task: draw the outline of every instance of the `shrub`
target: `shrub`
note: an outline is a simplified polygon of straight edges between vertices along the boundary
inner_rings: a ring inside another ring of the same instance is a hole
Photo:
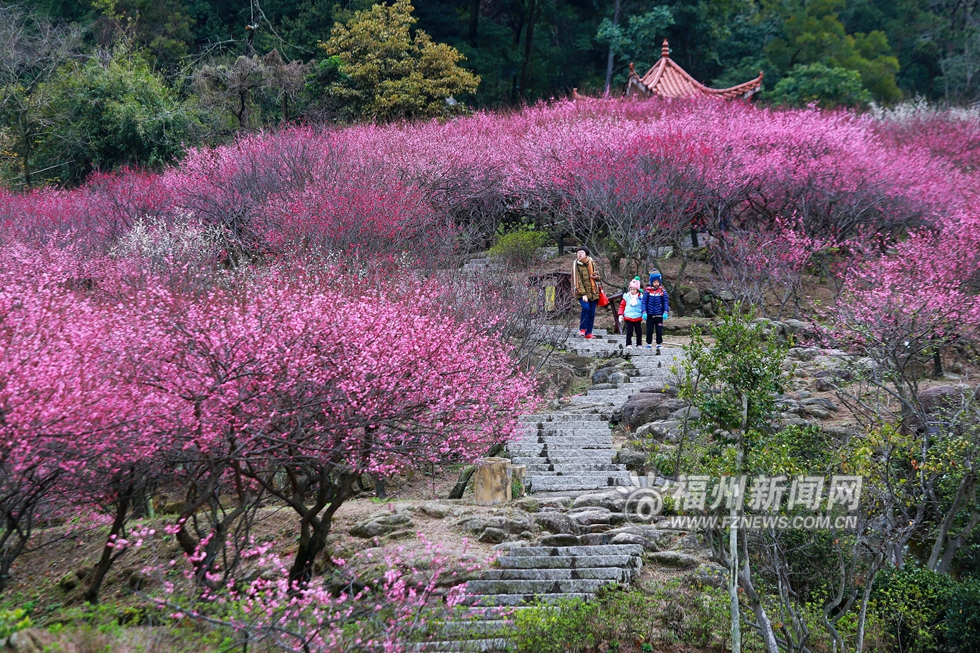
[[[883,573],[875,588],[875,607],[883,623],[886,635],[894,650],[901,652],[920,653],[945,650],[947,624],[945,620],[950,599],[956,584],[949,576],[911,565],[906,565],[902,570],[893,569]],[[964,603],[969,595],[963,595]],[[970,622],[968,616],[964,623]]]
[[[547,234],[529,229],[521,229],[501,235],[494,246],[489,251],[490,256],[499,260],[509,267],[514,268],[528,267],[533,263],[538,249],[547,242]]]
[[[977,642],[980,642],[980,580],[971,580],[955,586],[951,591],[946,616],[946,624],[947,646],[952,651],[963,652],[976,650]]]

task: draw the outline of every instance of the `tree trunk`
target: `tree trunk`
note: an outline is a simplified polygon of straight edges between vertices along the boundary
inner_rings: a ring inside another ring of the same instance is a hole
[[[534,28],[536,20],[537,0],[530,0],[529,4],[526,35],[525,38],[524,59],[521,72],[520,80],[520,84],[522,95],[526,92],[529,73],[530,63],[533,47]]]
[[[604,95],[608,97],[611,91],[611,81],[613,72],[615,55],[613,45],[610,43],[607,59],[605,83]],[[614,27],[617,27],[619,21],[621,5],[621,0],[615,0],[613,19],[612,23]]]
[[[120,554],[110,545],[113,541],[117,540],[123,529],[134,489],[131,482],[119,499],[113,524],[110,531],[110,535],[94,573],[91,583],[84,595],[84,599],[88,602],[94,604],[98,603],[98,595],[105,577],[113,562]]]
[[[470,0],[469,10],[468,40],[475,46],[478,34],[480,4],[481,4],[480,0]]]

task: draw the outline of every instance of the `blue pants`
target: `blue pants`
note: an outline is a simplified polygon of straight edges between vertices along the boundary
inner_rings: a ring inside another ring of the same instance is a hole
[[[585,330],[587,335],[592,333],[594,325],[596,310],[598,304],[598,300],[588,301],[584,301],[580,299],[581,309],[580,326],[580,330]]]

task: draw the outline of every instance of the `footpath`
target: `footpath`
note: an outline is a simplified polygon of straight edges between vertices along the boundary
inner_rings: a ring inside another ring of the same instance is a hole
[[[494,651],[507,649],[507,634],[515,612],[534,604],[551,603],[565,599],[592,599],[600,588],[610,584],[629,585],[642,567],[645,553],[660,552],[663,542],[652,540],[649,532],[628,524],[626,505],[630,493],[646,480],[631,476],[625,465],[617,463],[610,422],[631,396],[648,386],[662,386],[672,381],[671,368],[683,354],[679,348],[663,347],[659,356],[654,349],[623,349],[623,336],[613,335],[597,329],[592,340],[571,336],[565,348],[577,354],[599,358],[627,357],[633,368],[615,369],[604,383],[594,385],[583,394],[565,399],[557,410],[521,417],[525,425],[521,437],[507,448],[515,465],[527,465],[526,485],[533,510],[532,518],[545,534],[535,542],[505,542],[497,547],[501,552],[494,567],[468,583],[466,603],[470,606],[457,620],[445,625],[442,639],[419,645],[418,651]],[[685,554],[663,551],[669,558]]]

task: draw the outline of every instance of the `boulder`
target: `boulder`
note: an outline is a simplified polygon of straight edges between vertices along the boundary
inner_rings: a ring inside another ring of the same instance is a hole
[[[487,527],[479,537],[479,542],[497,544],[503,542],[507,537],[507,533],[499,528]]]
[[[407,528],[414,528],[414,523],[410,517],[402,512],[395,513],[365,520],[351,528],[349,532],[352,536],[368,539]]]
[[[625,517],[621,512],[612,512],[608,509],[604,508],[586,508],[579,511],[569,513],[568,517],[571,522],[581,527],[586,527],[594,525],[601,525],[617,523],[624,521]]]
[[[686,406],[670,414],[670,419],[675,420],[682,421],[686,419],[691,420],[696,420],[700,418],[700,411],[698,408],[691,406]]]
[[[619,450],[613,460],[614,463],[624,465],[629,469],[635,469],[642,468],[647,463],[648,455],[644,452],[631,450],[623,448]]]
[[[648,423],[640,427],[636,430],[636,436],[640,438],[649,436],[655,439],[673,439],[673,432],[682,426],[682,422],[675,420],[667,420]]]
[[[648,393],[665,394],[671,397],[676,397],[678,393],[677,388],[668,384],[658,383],[646,386],[639,389],[639,392],[644,393]]]
[[[514,506],[519,509],[529,513],[537,513],[541,508],[541,503],[535,498],[526,497],[517,500],[514,502]]]
[[[629,398],[620,411],[622,423],[629,429],[635,429],[641,425],[665,419],[673,412],[685,406],[684,402],[659,393],[638,393]]]
[[[622,512],[625,508],[627,493],[616,490],[605,492],[584,494],[575,499],[571,506],[573,510],[588,507],[597,507],[604,508],[612,512]]]
[[[656,539],[647,537],[635,532],[622,532],[616,534],[609,540],[609,544],[620,545],[620,544],[637,545],[643,546],[646,551],[656,552],[661,551]]]
[[[707,586],[719,589],[727,586],[729,579],[728,571],[719,565],[712,563],[701,563],[691,575],[691,579],[696,585]]]
[[[675,551],[661,551],[657,552],[652,552],[647,555],[647,559],[662,566],[674,568],[687,568],[696,567],[702,563],[700,559],[692,555]]]
[[[557,534],[562,533],[571,533],[574,529],[573,525],[569,517],[562,513],[552,512],[537,513],[533,516],[534,522],[542,529],[551,533]]]
[[[555,363],[570,369],[576,377],[582,378],[588,376],[594,362],[593,358],[586,356],[582,356],[572,353],[554,353],[551,355]]]
[[[616,385],[628,383],[630,382],[630,376],[624,372],[620,371],[616,371],[608,376],[609,383]]]
[[[453,513],[453,507],[448,505],[437,502],[427,502],[420,507],[420,511],[427,516],[438,519],[444,518]]]
[[[814,406],[822,408],[826,410],[835,412],[839,409],[832,400],[828,398],[822,398],[816,397],[814,398],[805,398],[800,403],[806,407],[812,407]]]
[[[576,546],[580,544],[580,540],[578,536],[570,534],[553,534],[541,538],[538,545],[545,547],[555,547]]]

